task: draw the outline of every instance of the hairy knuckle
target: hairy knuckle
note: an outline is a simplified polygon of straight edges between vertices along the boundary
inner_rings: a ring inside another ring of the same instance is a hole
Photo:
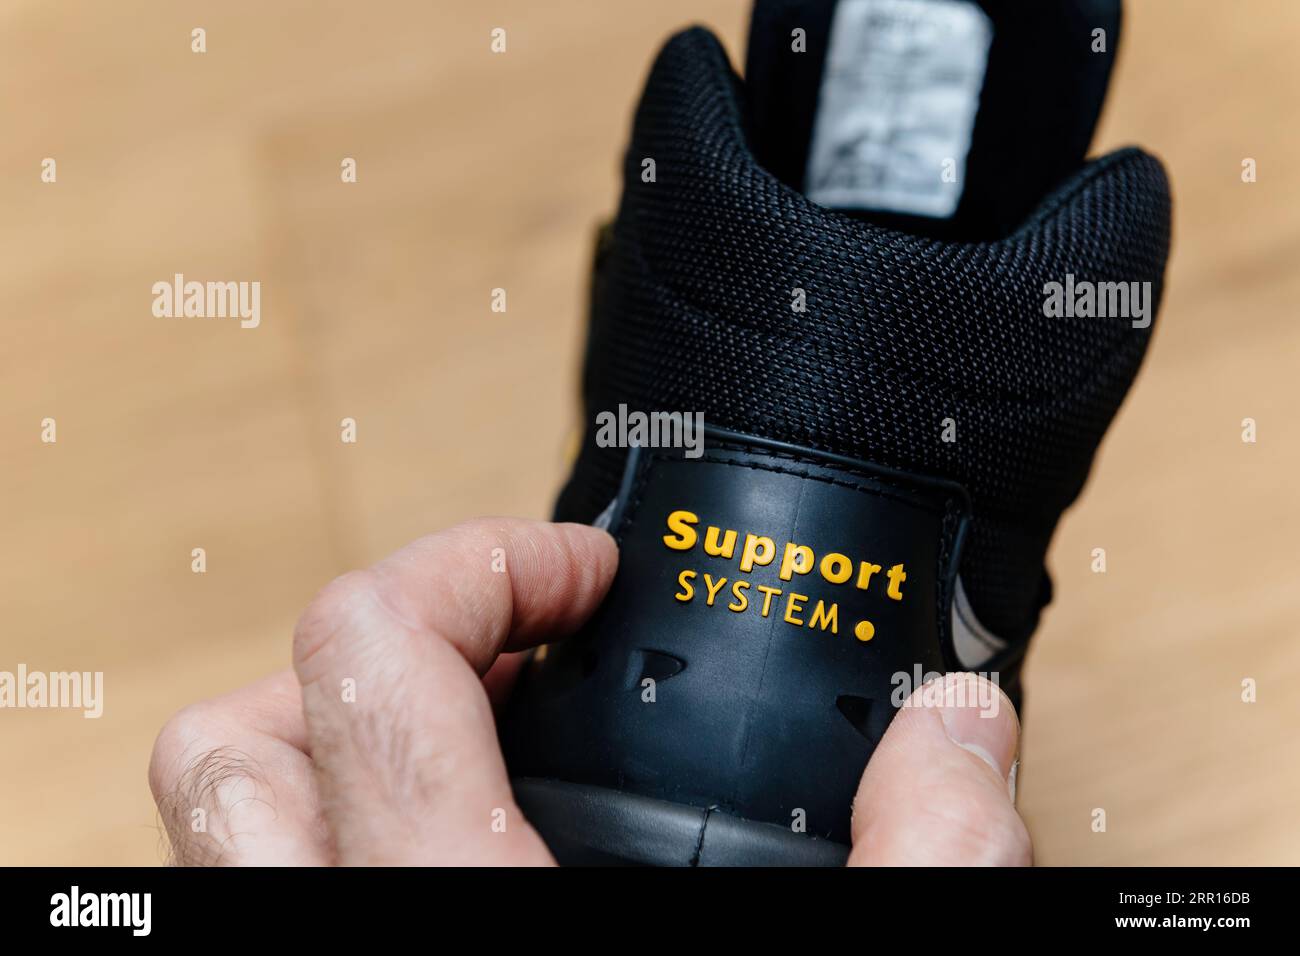
[[[151,754],[148,773],[150,784],[156,796],[169,789],[183,757],[199,741],[205,739],[217,719],[211,702],[200,702],[185,706],[166,720],[155,739]]]

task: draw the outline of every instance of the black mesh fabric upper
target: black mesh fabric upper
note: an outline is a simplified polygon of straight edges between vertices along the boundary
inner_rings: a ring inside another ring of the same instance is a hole
[[[575,471],[557,506],[558,519],[591,521],[615,496],[626,450],[595,447],[593,417],[622,403],[639,410],[702,411],[709,424],[844,454],[904,470],[960,481],[970,493],[975,512],[960,571],[980,621],[1005,639],[1027,638],[1051,593],[1043,558],[1057,519],[1083,487],[1095,449],[1138,369],[1151,333],[1122,318],[1049,318],[1044,315],[1044,284],[1074,278],[1099,282],[1150,281],[1158,304],[1170,235],[1170,191],[1160,162],[1137,149],[1122,150],[1088,164],[1059,188],[1009,238],[984,244],[947,242],[906,234],[815,205],[758,166],[746,141],[740,83],[711,33],[696,27],[670,39],[654,65],[635,119],[618,216],[598,255],[583,391],[588,427]],[[807,311],[791,310],[794,289],[806,290]],[[955,421],[956,442],[941,442],[942,422]],[[655,160],[655,182],[642,182],[642,160]]]

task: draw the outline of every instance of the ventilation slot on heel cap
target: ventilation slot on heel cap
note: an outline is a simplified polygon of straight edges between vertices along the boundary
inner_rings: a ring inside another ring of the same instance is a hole
[[[869,731],[869,724],[873,702],[871,699],[850,695],[842,695],[837,698],[836,707],[855,729],[865,738],[870,741],[875,742],[875,736]]]
[[[686,662],[670,654],[642,648],[633,654],[631,671],[634,677],[634,687],[640,687],[643,681],[650,679],[657,683],[668,680],[682,672],[686,666]]]

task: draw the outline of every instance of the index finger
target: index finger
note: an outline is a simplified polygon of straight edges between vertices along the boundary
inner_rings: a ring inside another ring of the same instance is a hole
[[[594,610],[607,589],[617,562],[616,548],[608,534],[586,526],[483,518],[419,540],[368,570],[342,576],[318,595],[294,629],[294,666],[303,689],[304,714],[327,817],[341,862],[382,863],[489,862],[547,862],[550,855],[515,807],[481,676],[504,647],[520,648],[575,629]]]

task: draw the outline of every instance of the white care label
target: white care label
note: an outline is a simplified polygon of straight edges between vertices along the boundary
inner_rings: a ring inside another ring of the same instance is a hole
[[[984,10],[968,0],[840,0],[835,10],[814,125],[805,185],[809,199],[827,207],[877,210],[946,218],[955,211],[962,193],[966,162],[994,29]]]

